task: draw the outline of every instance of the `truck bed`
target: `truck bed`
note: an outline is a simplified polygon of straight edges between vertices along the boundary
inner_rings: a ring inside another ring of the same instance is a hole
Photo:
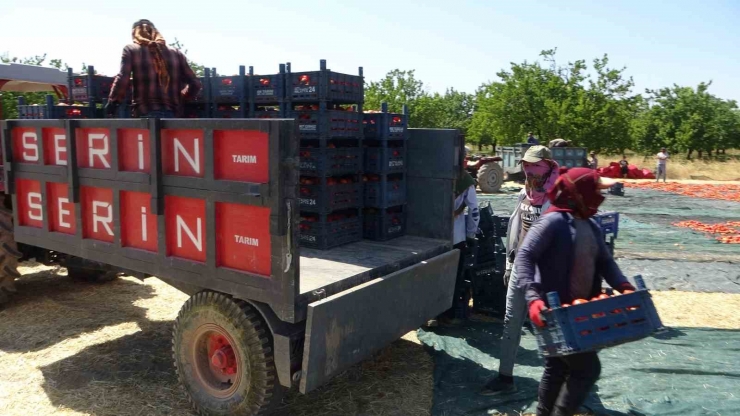
[[[431,258],[451,249],[449,241],[409,236],[404,236],[385,242],[380,242],[365,240],[327,250],[320,250],[301,248],[300,267],[300,292],[303,297],[312,298],[311,293],[324,291],[323,296],[330,295]]]

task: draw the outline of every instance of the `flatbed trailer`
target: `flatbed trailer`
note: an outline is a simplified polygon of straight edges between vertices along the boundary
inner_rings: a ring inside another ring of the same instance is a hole
[[[298,171],[298,137],[294,120],[208,119],[100,120],[7,120],[2,124],[2,145],[7,199],[12,200],[15,242],[48,254],[40,257],[70,256],[142,276],[156,276],[191,296],[179,312],[173,331],[173,355],[178,377],[195,408],[202,414],[264,415],[277,405],[286,389],[297,388],[304,394],[316,389],[334,376],[451,307],[460,252],[452,247],[454,184],[463,166],[462,142],[456,130],[411,129],[408,144],[408,235],[385,242],[363,241],[323,251],[299,247]]]

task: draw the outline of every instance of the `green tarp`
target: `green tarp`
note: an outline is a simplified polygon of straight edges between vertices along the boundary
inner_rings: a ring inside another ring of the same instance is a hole
[[[720,244],[714,237],[685,228],[673,226],[675,222],[691,220],[713,223],[740,220],[740,204],[736,202],[694,198],[657,191],[630,188],[626,188],[624,197],[608,195],[602,209],[606,211],[616,211],[620,213],[619,233],[615,244],[616,248],[615,257],[626,275],[642,274],[649,288],[657,290],[679,290],[705,292],[740,293],[740,245]],[[490,201],[495,212],[508,214],[513,210],[516,200],[516,194],[498,194],[494,195],[478,195],[481,202]]]
[[[740,415],[740,331],[690,328],[675,328],[650,338],[600,351],[602,376],[584,406],[598,415]],[[500,413],[534,412],[536,407],[537,388],[542,372],[542,360],[537,353],[535,339],[528,331],[522,338],[515,374],[518,392],[509,396],[487,397],[476,394],[488,379],[496,374],[502,326],[498,323],[469,322],[459,327],[437,328],[432,332],[419,330],[419,338],[428,348],[435,359],[433,416],[490,415]]]

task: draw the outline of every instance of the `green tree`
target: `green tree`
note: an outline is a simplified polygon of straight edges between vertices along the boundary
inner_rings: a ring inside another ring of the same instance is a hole
[[[8,119],[18,118],[17,108],[18,100],[22,96],[28,105],[40,104],[44,104],[46,98],[47,92],[24,93],[5,91],[0,91],[0,100],[2,104],[2,117]],[[28,65],[47,66],[60,69],[65,69],[69,66],[60,59],[51,59],[47,60],[47,55],[38,55],[24,58],[12,57],[6,52],[0,56],[0,62],[5,63],[15,63]]]
[[[493,141],[504,144],[520,143],[531,130],[543,143],[556,138],[564,138],[572,141],[577,145],[586,146],[594,150],[623,150],[631,144],[630,130],[632,121],[639,107],[639,96],[631,93],[634,81],[623,76],[624,70],[610,68],[607,54],[593,61],[593,74],[589,73],[585,60],[578,60],[561,67],[556,60],[556,49],[541,51],[540,57],[543,62],[511,64],[511,68],[497,73],[499,80],[484,85],[478,90],[476,107],[471,123],[471,139],[479,143]]]
[[[205,72],[205,66],[191,60],[188,56],[188,51],[185,47],[183,43],[180,42],[178,38],[175,38],[174,42],[171,42],[168,46],[171,48],[179,50],[186,56],[189,65],[196,75],[200,77],[204,76]]]
[[[740,122],[736,102],[723,100],[709,93],[710,83],[701,83],[695,88],[679,86],[648,91],[650,104],[634,122],[637,148],[647,151],[654,151],[661,147],[667,147],[674,151],[686,152],[689,159],[695,151],[701,159],[705,153],[711,157],[713,150],[723,150],[740,146]]]

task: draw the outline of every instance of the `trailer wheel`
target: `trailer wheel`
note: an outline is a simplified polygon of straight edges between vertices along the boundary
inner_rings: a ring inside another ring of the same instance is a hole
[[[503,182],[503,174],[504,176],[503,168],[497,162],[491,162],[483,165],[478,171],[477,178],[481,191],[485,193],[495,193],[499,191]]]
[[[202,415],[264,415],[280,403],[284,389],[278,382],[273,359],[272,338],[266,325],[257,312],[246,303],[217,292],[205,291],[193,295],[183,306],[174,325],[173,336],[173,357],[179,380],[194,408]]]
[[[12,293],[16,292],[16,290],[14,282],[16,278],[20,277],[20,273],[17,271],[18,261],[23,255],[18,250],[14,239],[13,228],[13,216],[12,211],[0,206],[0,305],[9,301]]]

